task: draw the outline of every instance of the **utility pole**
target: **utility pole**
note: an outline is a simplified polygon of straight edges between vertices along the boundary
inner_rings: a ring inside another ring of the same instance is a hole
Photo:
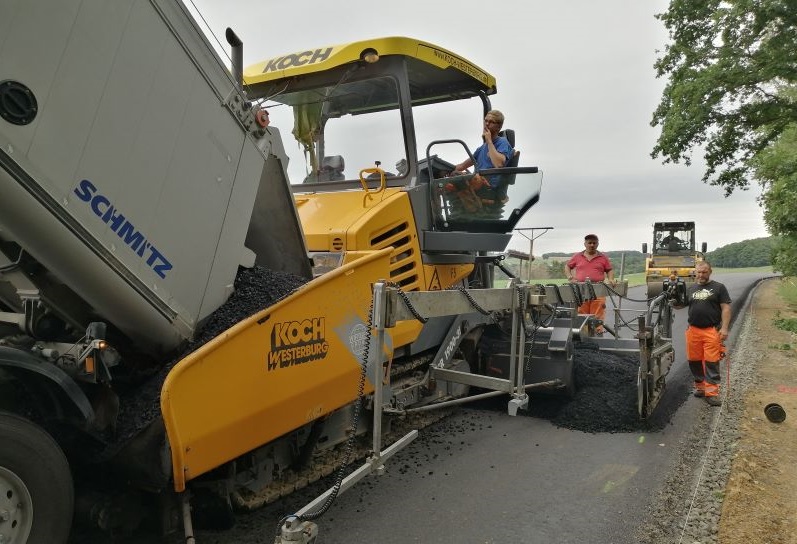
[[[527,268],[527,282],[531,284],[531,265],[534,258],[533,253],[533,248],[534,240],[538,238],[550,230],[553,230],[553,227],[533,227],[529,228],[517,228],[513,230],[517,232],[529,241],[529,258]],[[530,235],[528,235],[523,231],[530,231]],[[537,234],[534,232],[540,232]]]

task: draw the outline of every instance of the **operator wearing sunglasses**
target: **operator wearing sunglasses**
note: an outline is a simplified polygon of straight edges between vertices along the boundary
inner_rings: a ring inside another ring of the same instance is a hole
[[[513,150],[508,140],[498,135],[504,123],[504,114],[497,110],[491,110],[485,114],[482,137],[484,142],[473,154],[477,170],[481,170],[493,168],[500,168],[509,162],[513,155]],[[455,166],[452,175],[456,175],[466,171],[469,167],[474,166],[474,159],[468,158]]]

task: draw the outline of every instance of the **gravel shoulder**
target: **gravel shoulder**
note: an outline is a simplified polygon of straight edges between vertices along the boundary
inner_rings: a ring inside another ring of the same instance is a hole
[[[639,530],[639,541],[645,543],[672,542],[690,544],[797,544],[797,451],[793,446],[797,433],[797,335],[780,329],[773,323],[776,318],[797,317],[797,308],[790,308],[778,293],[779,282],[792,280],[771,279],[763,282],[756,288],[748,311],[742,321],[737,323],[740,330],[723,367],[722,408],[702,407],[695,426],[680,448],[681,452],[656,496],[647,523]],[[777,403],[785,409],[786,419],[779,423],[769,422],[763,410],[771,403]]]

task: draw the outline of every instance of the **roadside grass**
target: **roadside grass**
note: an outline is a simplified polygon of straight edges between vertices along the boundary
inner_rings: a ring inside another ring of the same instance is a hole
[[[785,277],[781,280],[778,291],[780,295],[787,304],[790,313],[797,312],[797,278],[793,277]],[[789,316],[783,316],[780,311],[777,311],[773,320],[773,324],[779,329],[793,333],[797,333],[797,317]],[[789,350],[793,347],[789,344],[782,344],[777,346],[769,346],[776,349],[783,350]]]
[[[783,277],[779,286],[779,294],[787,303],[790,309],[797,311],[797,278],[789,276],[790,277]]]

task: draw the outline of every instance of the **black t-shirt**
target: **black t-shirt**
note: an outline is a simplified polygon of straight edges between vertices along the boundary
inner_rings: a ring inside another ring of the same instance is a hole
[[[721,303],[731,304],[731,299],[726,287],[721,283],[712,280],[703,285],[696,283],[690,285],[687,291],[689,307],[688,312],[688,323],[693,326],[702,328],[711,327],[720,327],[721,323]]]

